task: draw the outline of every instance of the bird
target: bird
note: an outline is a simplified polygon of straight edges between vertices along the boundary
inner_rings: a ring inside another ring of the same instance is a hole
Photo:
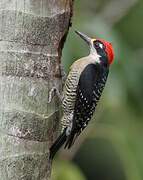
[[[77,60],[71,65],[69,73],[66,79],[65,84],[63,90],[63,98],[62,102],[63,114],[61,121],[62,129],[61,133],[50,148],[50,159],[53,159],[57,151],[63,146],[68,149],[72,146],[77,138],[81,133],[87,126],[92,117],[105,85],[108,75],[110,66],[114,59],[114,51],[111,43],[102,39],[91,38],[85,34],[79,31],[75,31],[77,35],[79,35],[87,44],[90,50],[89,55],[81,58]]]

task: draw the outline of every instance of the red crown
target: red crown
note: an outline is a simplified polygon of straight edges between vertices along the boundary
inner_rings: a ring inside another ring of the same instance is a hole
[[[105,50],[107,54],[109,62],[110,65],[113,61],[114,59],[114,51],[111,43],[106,41],[102,39],[98,39],[105,45]]]

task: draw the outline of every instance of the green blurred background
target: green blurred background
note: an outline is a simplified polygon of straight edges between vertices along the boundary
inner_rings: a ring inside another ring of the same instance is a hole
[[[113,43],[115,50],[115,60],[110,69],[110,74],[102,97],[97,109],[96,114],[89,126],[78,140],[70,152],[61,151],[56,157],[53,167],[52,180],[143,180],[143,100],[142,95],[143,97],[143,0],[89,0],[79,1],[75,0],[74,7],[73,25],[70,30],[64,47],[62,60],[63,61],[67,73],[72,62],[79,58],[88,54],[88,48],[84,42],[74,33],[74,28],[92,37],[97,37],[105,39]]]

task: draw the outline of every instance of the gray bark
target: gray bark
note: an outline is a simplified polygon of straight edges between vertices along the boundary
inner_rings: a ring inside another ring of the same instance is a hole
[[[48,105],[48,98],[49,90],[55,85],[60,91],[62,86],[60,66],[60,60],[62,47],[69,27],[72,10],[72,0],[0,0],[0,180],[48,180],[50,176],[51,165],[49,159],[49,148],[55,138],[59,124],[60,115],[59,114],[59,103],[58,98],[54,98],[52,102]]]

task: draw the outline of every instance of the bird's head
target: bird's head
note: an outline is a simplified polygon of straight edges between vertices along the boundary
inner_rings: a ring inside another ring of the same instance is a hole
[[[113,62],[114,56],[114,51],[111,43],[106,41],[102,39],[95,39],[91,38],[84,34],[78,31],[75,31],[88,45],[90,48],[90,54],[94,56],[95,54],[96,58],[98,56],[100,60],[100,63],[108,66],[109,65]]]

